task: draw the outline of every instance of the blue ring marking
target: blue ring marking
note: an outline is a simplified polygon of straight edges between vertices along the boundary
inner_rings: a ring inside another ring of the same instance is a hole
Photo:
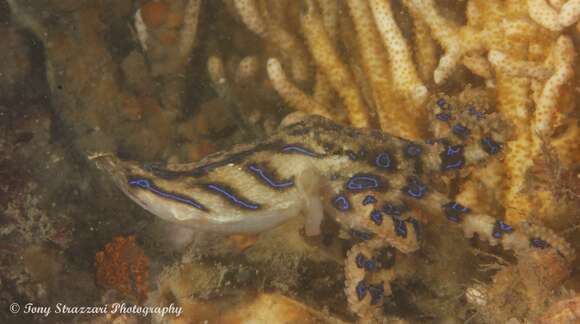
[[[295,184],[293,180],[289,180],[281,182],[277,182],[268,176],[264,170],[254,164],[252,164],[248,166],[248,169],[258,176],[263,180],[270,186],[274,188],[281,189],[283,189],[291,187]]]
[[[365,256],[360,253],[355,257],[355,262],[358,268],[364,268],[364,267],[366,260]]]
[[[441,167],[443,171],[448,170],[455,169],[459,169],[463,167],[465,163],[465,159],[463,153],[464,149],[464,145],[456,145],[452,146],[448,146],[444,152],[440,155],[441,161]]]
[[[356,288],[357,298],[358,296],[359,301],[364,299],[366,295],[367,291],[367,286],[365,282],[361,280],[357,285]]]
[[[333,206],[337,209],[341,211],[348,211],[350,208],[350,203],[347,197],[343,194],[338,194],[333,200]]]
[[[448,203],[443,205],[444,211],[448,219],[453,222],[457,223],[461,222],[461,218],[463,214],[466,214],[470,212],[470,208],[462,206],[462,205],[456,202],[452,201]]]
[[[284,147],[280,150],[284,153],[297,153],[312,157],[319,157],[319,155],[302,147],[295,145],[288,145]]]
[[[374,210],[370,213],[370,217],[373,222],[377,225],[381,225],[383,220],[383,217],[380,211],[378,210]]]
[[[454,156],[454,155],[462,153],[463,147],[462,145],[455,145],[453,146],[449,146],[446,151],[446,155],[450,157]]]
[[[461,169],[464,163],[464,161],[462,160],[458,160],[457,162],[453,163],[448,163],[444,165],[444,169],[446,170],[457,169]]]
[[[347,182],[346,185],[346,189],[353,191],[359,191],[363,190],[380,188],[382,185],[380,180],[378,177],[371,175],[359,175],[361,174],[352,176]]]
[[[348,150],[344,152],[348,155],[348,156],[350,160],[354,161],[357,160],[358,156],[357,158],[356,152],[355,154],[352,150]]]
[[[466,137],[470,134],[470,130],[465,126],[460,123],[456,123],[452,128],[452,132],[459,137],[463,137],[462,138]]]
[[[483,145],[483,150],[490,155],[494,155],[498,153],[501,149],[501,145],[494,141],[491,137],[487,136],[481,140],[482,147]]]
[[[395,233],[399,236],[403,238],[406,238],[407,236],[407,229],[405,221],[404,221],[397,217],[392,217],[392,218],[394,225]]]
[[[450,120],[452,116],[451,115],[451,114],[445,112],[441,112],[441,113],[436,114],[436,118],[441,121],[445,122]]]
[[[195,199],[188,198],[173,194],[163,191],[152,184],[149,180],[145,179],[136,179],[128,181],[128,185],[135,186],[148,190],[153,193],[163,197],[183,203],[203,211],[207,211],[207,208],[200,203],[194,200]]]
[[[376,166],[382,169],[390,169],[392,166],[392,160],[391,155],[387,152],[381,152],[376,156],[375,161],[375,166]]]
[[[479,120],[483,119],[484,116],[483,113],[480,112],[476,110],[477,109],[473,106],[469,106],[467,109],[470,114],[475,116],[477,120]]]
[[[385,203],[382,208],[382,211],[386,214],[392,216],[400,216],[402,213],[404,208],[402,207],[404,206],[398,207],[390,203]]]
[[[498,239],[502,237],[503,234],[497,225],[497,223],[493,226],[492,235],[493,237]]]
[[[369,285],[368,290],[368,291],[371,296],[371,300],[370,304],[372,305],[376,305],[380,301],[384,294],[384,288],[382,284],[381,282],[381,284],[373,285]]]
[[[411,143],[407,145],[404,150],[407,157],[415,157],[419,156],[422,152],[422,149],[420,145],[413,143]]]
[[[375,234],[366,232],[355,230],[351,230],[350,233],[351,236],[358,239],[365,240],[365,241],[368,240],[372,239],[374,236],[374,235]]]
[[[364,205],[373,204],[377,202],[377,200],[374,196],[370,195],[367,195],[362,202],[363,207]]]
[[[507,224],[500,220],[498,220],[497,223],[501,231],[502,230],[504,232],[511,233],[513,231],[513,227]]]
[[[549,244],[544,240],[537,238],[532,238],[530,241],[531,245],[536,248],[543,249],[549,247]]]
[[[444,108],[447,103],[445,99],[441,98],[439,99],[438,99],[436,103],[440,108]]]
[[[249,209],[255,210],[260,208],[260,205],[249,202],[247,202],[238,198],[231,193],[229,192],[225,189],[215,184],[208,184],[207,187],[209,189],[217,192],[223,195],[229,200],[238,205],[244,208]]]
[[[408,195],[414,198],[419,199],[424,197],[427,191],[427,187],[420,181],[418,177],[414,176],[413,176],[408,179],[408,185],[403,188],[403,192],[404,192]]]
[[[377,270],[378,270],[374,261],[370,260],[366,260],[364,263],[364,269],[368,271],[373,272]]]

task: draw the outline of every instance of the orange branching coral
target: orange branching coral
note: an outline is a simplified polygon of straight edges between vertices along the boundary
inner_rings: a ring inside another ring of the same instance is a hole
[[[109,288],[113,288],[125,295],[135,297],[138,301],[142,301],[146,298],[149,288],[149,259],[144,253],[142,249],[135,244],[135,236],[122,237],[118,236],[111,242],[107,244],[103,250],[96,253],[95,263],[96,271],[96,281],[98,285]]]

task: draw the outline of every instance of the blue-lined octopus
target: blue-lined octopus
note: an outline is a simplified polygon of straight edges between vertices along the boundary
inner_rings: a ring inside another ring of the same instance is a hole
[[[376,130],[351,128],[314,115],[287,124],[265,141],[248,145],[239,145],[228,151],[215,153],[196,163],[160,165],[121,161],[108,154],[95,155],[96,164],[110,173],[117,184],[130,198],[152,213],[164,219],[197,229],[229,233],[256,233],[267,230],[293,217],[305,215],[305,234],[317,236],[324,216],[332,218],[358,242],[346,255],[346,293],[351,310],[363,320],[373,320],[381,317],[379,307],[384,297],[390,294],[389,273],[395,261],[384,248],[393,247],[403,253],[410,253],[420,248],[422,225],[414,215],[418,210],[432,217],[441,217],[462,228],[467,238],[476,234],[493,245],[500,243],[506,248],[520,251],[532,248],[552,247],[569,260],[574,259],[574,252],[570,245],[549,230],[535,225],[527,224],[517,226],[475,212],[450,198],[447,182],[443,180],[501,153],[503,139],[498,129],[486,121],[487,116],[473,107],[453,108],[442,98],[433,104],[432,122],[435,138],[422,143],[409,141]],[[384,271],[381,282],[372,282],[373,273]]]

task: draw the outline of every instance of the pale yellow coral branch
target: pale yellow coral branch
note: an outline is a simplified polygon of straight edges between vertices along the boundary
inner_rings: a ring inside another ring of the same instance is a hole
[[[413,18],[414,30],[414,55],[416,62],[417,69],[423,81],[430,83],[433,79],[433,74],[437,66],[437,46],[434,40],[430,34],[429,26],[424,22],[422,17],[412,7],[408,7],[410,13]]]
[[[236,6],[237,11],[245,25],[253,32],[260,36],[265,37],[266,31],[266,25],[261,15],[258,7],[255,0],[234,0],[235,8]]]
[[[560,10],[564,4],[565,4],[567,0],[549,0],[550,5],[554,8],[558,10]]]
[[[572,40],[567,36],[560,36],[553,50],[555,70],[554,74],[549,78],[543,88],[542,93],[536,106],[536,110],[534,116],[533,127],[533,131],[542,135],[550,135],[551,127],[553,118],[557,110],[557,103],[563,87],[574,75],[574,60],[576,56]]]
[[[407,43],[398,26],[394,18],[391,6],[388,0],[369,0],[370,6],[378,29],[382,37],[383,44],[387,50],[389,57],[392,74],[392,78],[395,88],[403,93],[413,101],[417,106],[423,103],[428,95],[428,90],[422,83],[417,74],[412,57],[411,51],[409,49]]]
[[[544,0],[528,0],[528,11],[531,18],[536,22],[542,26],[552,31],[559,31],[564,29],[559,20],[557,10],[552,7]]]
[[[188,59],[195,44],[198,23],[200,10],[201,0],[189,0],[186,5],[184,13],[183,24],[180,36],[179,51],[179,56],[181,60],[185,63]]]
[[[495,68],[511,76],[518,77],[528,77],[543,80],[547,79],[553,72],[552,68],[547,67],[541,63],[528,61],[523,61],[512,59],[502,52],[495,50],[490,50],[488,54],[488,60]]]
[[[484,57],[480,55],[465,55],[462,61],[465,66],[471,71],[475,74],[487,80],[492,80],[492,74],[490,62]]]
[[[434,72],[434,79],[435,83],[440,84],[447,79],[457,66],[461,59],[462,54],[462,48],[460,39],[454,26],[449,21],[445,19],[437,12],[433,0],[404,0],[403,3],[407,6],[412,8],[429,26],[434,37],[441,45],[445,51],[439,62],[438,66]]]
[[[242,59],[238,65],[236,69],[235,76],[235,82],[239,84],[249,81],[255,78],[258,72],[260,63],[258,57],[254,56],[247,56]]]
[[[329,36],[329,37],[333,43],[336,43],[338,35],[338,20],[339,8],[337,0],[317,0],[321,10],[323,22],[325,29]]]
[[[292,107],[298,110],[323,116],[329,118],[333,118],[328,109],[308,96],[290,82],[287,78],[279,61],[273,57],[267,60],[267,73],[275,89],[286,102]]]
[[[570,0],[564,4],[561,8],[559,15],[559,22],[561,25],[566,27],[572,25],[580,20],[580,0]]]
[[[348,111],[349,120],[354,127],[369,127],[370,123],[368,110],[356,85],[347,67],[341,60],[337,52],[324,28],[323,24],[320,17],[315,10],[314,5],[311,1],[307,1],[308,6],[307,10],[303,13],[301,19],[303,31],[312,55],[316,64],[322,71],[331,85],[344,101]]]

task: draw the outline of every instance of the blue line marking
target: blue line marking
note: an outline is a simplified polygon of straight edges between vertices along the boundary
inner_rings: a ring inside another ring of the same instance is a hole
[[[128,185],[139,187],[147,190],[162,197],[184,203],[200,210],[207,211],[207,210],[203,205],[192,199],[173,194],[163,191],[153,185],[149,180],[145,179],[137,179],[128,181]]]
[[[259,204],[250,203],[240,199],[235,196],[227,191],[227,190],[215,184],[208,184],[207,187],[209,189],[217,192],[223,195],[228,199],[234,203],[239,205],[245,208],[255,210],[260,208]]]
[[[128,184],[132,186],[137,186],[146,189],[150,189],[151,187],[151,183],[146,179],[135,179],[137,180],[132,180],[128,181]]]
[[[283,153],[297,153],[305,155],[312,157],[318,157],[319,155],[306,149],[299,146],[293,145],[289,145],[282,148],[282,150]]]
[[[293,186],[294,185],[294,181],[293,180],[289,180],[281,182],[277,182],[270,178],[263,169],[253,164],[252,164],[248,166],[248,169],[253,172],[263,180],[269,185],[272,187],[282,189],[288,188]]]

